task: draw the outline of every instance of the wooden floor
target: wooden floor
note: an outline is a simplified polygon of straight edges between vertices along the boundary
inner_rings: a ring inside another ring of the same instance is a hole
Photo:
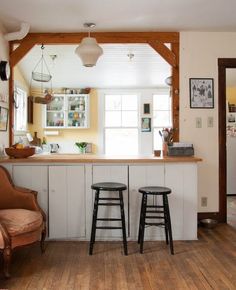
[[[227,223],[236,228],[236,196],[228,196],[227,199]]]
[[[129,255],[124,257],[121,243],[95,243],[94,256],[88,256],[88,242],[48,242],[45,255],[41,255],[38,244],[15,252],[12,267],[12,278],[4,281],[1,270],[0,279],[0,289],[27,289],[32,290],[37,289],[44,290],[53,289],[57,290],[78,289],[88,290],[93,289],[111,290],[115,289],[119,290],[128,289],[138,290],[177,289],[236,289],[236,229],[226,224],[220,224],[213,230],[199,229],[199,240],[188,242],[175,242],[175,255],[171,256],[164,242],[145,242],[143,256],[138,251],[138,245],[134,242],[129,242]],[[1,266],[2,270],[2,260],[0,260]]]

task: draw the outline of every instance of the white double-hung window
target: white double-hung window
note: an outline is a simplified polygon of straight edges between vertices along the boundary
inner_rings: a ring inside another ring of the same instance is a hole
[[[27,93],[21,88],[17,86],[15,86],[14,95],[14,131],[26,131],[27,129]]]
[[[105,154],[110,155],[137,155],[139,148],[138,112],[138,94],[105,94],[104,99],[105,106],[104,117],[104,144]]]
[[[161,137],[159,133],[163,128],[172,128],[172,109],[171,111],[172,104],[170,95],[168,90],[153,95],[153,123],[154,145],[154,149],[162,149],[162,141]]]

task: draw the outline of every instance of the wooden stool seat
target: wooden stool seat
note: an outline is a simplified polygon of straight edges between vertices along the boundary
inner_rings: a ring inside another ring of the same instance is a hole
[[[127,189],[127,186],[125,184],[113,182],[102,182],[100,183],[96,183],[91,186],[91,188],[95,190],[110,191],[118,191],[122,190],[122,191]]]
[[[141,193],[155,195],[169,194],[171,193],[171,189],[166,187],[154,186],[146,186],[148,187],[143,187],[139,188],[139,192]]]

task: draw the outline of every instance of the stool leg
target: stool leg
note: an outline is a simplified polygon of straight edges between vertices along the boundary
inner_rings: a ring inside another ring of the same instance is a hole
[[[172,236],[172,232],[171,221],[169,209],[168,199],[167,195],[164,195],[164,211],[166,212],[167,216],[167,220],[168,228],[170,243],[170,251],[173,256],[174,254],[173,241]]]
[[[126,232],[125,218],[124,207],[123,196],[123,192],[121,191],[119,191],[120,205],[121,217],[122,221],[122,225],[123,241],[124,251],[125,255],[128,255],[127,245]]]
[[[162,195],[163,201],[163,206],[164,216],[165,230],[166,243],[167,245],[169,244],[168,237],[168,223],[167,212],[165,208],[165,204],[164,195]]]
[[[143,203],[144,199],[143,196],[145,195],[142,195],[141,207],[140,214],[139,225],[138,240],[138,244],[140,244],[141,234],[141,224],[143,213]]]
[[[144,240],[145,226],[146,213],[147,199],[147,195],[145,194],[143,194],[143,212],[141,222],[141,226],[140,241],[140,253],[143,253],[143,244]]]
[[[92,255],[93,253],[93,246],[95,242],[96,228],[97,220],[98,206],[99,194],[99,190],[97,190],[95,194],[95,199],[94,203],[93,216],[92,224],[91,235],[90,244],[89,255]]]

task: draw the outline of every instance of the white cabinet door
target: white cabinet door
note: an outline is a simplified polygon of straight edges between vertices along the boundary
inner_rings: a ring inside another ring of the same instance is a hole
[[[12,177],[12,164],[6,163],[1,163],[1,166],[5,168],[7,170],[11,177]]]
[[[104,182],[117,182],[122,183],[128,186],[128,166],[122,165],[124,166],[114,165],[93,165],[93,183]],[[103,218],[107,218],[111,217],[116,218],[120,218],[120,206],[100,206],[98,210],[98,217]],[[96,230],[96,240],[101,239],[122,239],[122,229],[112,230],[106,229],[104,230]],[[123,193],[125,211],[126,227],[126,234],[128,237],[128,202],[129,198],[128,197],[128,190],[124,190]],[[104,222],[100,221],[98,225],[121,226],[121,222]],[[100,196],[113,197],[118,197],[118,193],[112,192],[106,192],[102,191]],[[92,198],[94,203],[95,192],[91,190]],[[92,216],[93,212],[93,207],[88,211]],[[91,232],[91,224],[89,229]]]
[[[138,192],[138,188],[146,186],[164,186],[164,167],[163,163],[158,165],[135,165],[129,166],[129,183],[130,205],[130,234],[132,240],[137,240],[138,234],[139,222],[140,216],[141,202],[142,194]],[[154,227],[146,227],[145,230],[145,240],[153,239],[157,239],[164,238],[164,231],[162,228]],[[148,197],[148,205],[155,203],[161,202],[158,198],[154,197]]]
[[[169,202],[171,218],[172,226],[173,238],[177,240],[190,240],[197,239],[197,163],[174,163],[170,164],[165,164],[165,186],[171,188],[172,192],[169,196]]]
[[[77,166],[49,166],[49,210],[50,214],[49,219],[49,238],[53,239],[68,238],[76,238],[85,237],[85,181],[84,166],[75,165]]]
[[[48,168],[47,166],[43,166],[37,165],[38,166],[18,165],[13,165],[12,171],[12,175],[13,181],[15,185],[27,188],[34,190],[38,192],[37,199],[40,206],[48,217]]]

